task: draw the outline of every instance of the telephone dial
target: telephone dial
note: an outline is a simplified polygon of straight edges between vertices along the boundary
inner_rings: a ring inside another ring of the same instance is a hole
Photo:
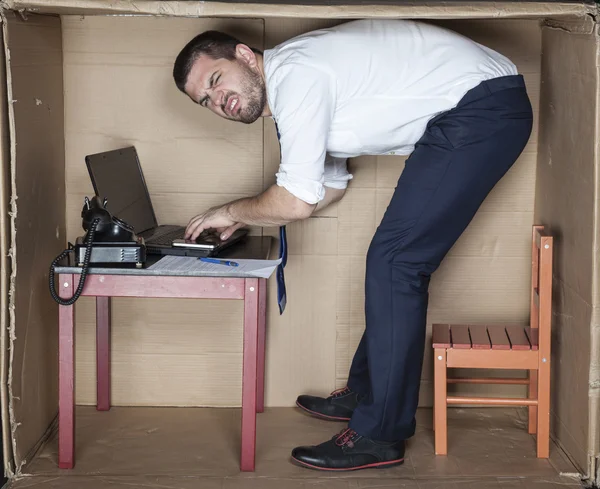
[[[133,227],[117,217],[111,215],[106,207],[107,199],[95,196],[90,200],[86,195],[81,214],[82,220],[82,226],[86,234],[77,238],[74,246],[70,243],[68,248],[53,260],[50,268],[49,281],[51,295],[58,304],[65,305],[71,305],[78,299],[83,289],[88,272],[90,263],[101,264],[131,264],[141,268],[146,259],[146,248],[143,238],[135,234]],[[75,261],[82,269],[79,284],[73,296],[69,299],[61,299],[55,291],[54,282],[55,266],[70,253],[74,253]]]

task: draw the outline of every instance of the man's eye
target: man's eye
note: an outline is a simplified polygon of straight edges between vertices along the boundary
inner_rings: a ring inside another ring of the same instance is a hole
[[[221,76],[222,75],[218,75],[218,76],[215,81],[215,85],[219,83]]]

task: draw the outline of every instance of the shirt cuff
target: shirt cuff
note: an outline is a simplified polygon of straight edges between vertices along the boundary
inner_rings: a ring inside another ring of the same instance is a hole
[[[324,166],[323,180],[324,180],[323,184],[327,187],[338,189],[346,189],[348,185],[348,181],[354,177],[348,172],[347,165],[347,159],[343,158],[337,158],[327,155]]]
[[[303,179],[298,177],[292,178],[286,172],[278,172],[276,175],[276,181],[277,185],[283,187],[296,197],[301,200],[309,204],[316,204],[325,198],[325,189],[322,183],[307,179]]]
[[[336,189],[346,189],[348,186],[348,181],[352,179],[353,175],[346,172],[342,174],[338,175],[326,175],[325,180],[323,186]]]

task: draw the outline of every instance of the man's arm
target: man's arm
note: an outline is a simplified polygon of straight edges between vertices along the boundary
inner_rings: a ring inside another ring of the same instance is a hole
[[[222,206],[213,208],[191,219],[187,227],[185,237],[194,240],[204,229],[218,229],[221,233],[221,238],[226,239],[237,229],[245,225],[262,226],[266,227],[279,226],[307,218],[316,210],[320,210],[337,201],[344,195],[346,189],[337,189],[325,187],[325,197],[317,204],[309,204],[299,199],[282,187],[277,185],[273,185],[259,195],[254,197],[238,199]]]
[[[258,226],[278,226],[287,224],[291,222],[308,218],[315,212],[324,208],[335,202],[339,201],[345,193],[345,189],[338,189],[325,187],[325,198],[316,204],[309,204],[296,197],[281,186],[273,185],[262,194],[256,197],[240,199],[226,205],[227,211],[233,221]]]
[[[291,64],[278,75],[277,90],[271,108],[277,113],[280,147],[282,156],[277,176],[277,183],[255,197],[240,199],[212,209],[193,218],[186,229],[186,239],[195,239],[204,230],[210,228],[218,230],[224,240],[235,230],[243,225],[267,227],[284,225],[291,222],[307,218],[314,212],[318,202],[326,200],[319,209],[338,198],[338,194],[328,199],[327,180],[324,176],[327,140],[329,129],[335,108],[335,84],[329,73],[315,68]],[[338,175],[337,166],[333,165],[333,174]],[[339,183],[328,188],[339,187]]]
[[[310,216],[316,207],[316,204],[309,204],[296,197],[283,187],[277,185],[273,185],[259,195],[254,197],[238,199],[222,206],[214,207],[191,219],[186,229],[185,238],[195,240],[200,233],[206,229],[217,229],[221,234],[221,239],[227,239],[232,232],[244,225],[261,226],[267,227],[284,225],[294,221],[304,219]]]
[[[333,188],[325,186],[325,195],[324,199],[319,202],[316,206],[312,213],[319,211],[332,204],[338,201],[342,198],[346,191],[346,189],[341,189]]]
[[[255,197],[240,199],[225,205],[225,209],[232,221],[243,223],[250,225],[267,227],[284,225],[291,222],[308,218],[316,208],[316,204],[309,204],[298,198],[283,187],[278,185],[273,185],[261,194]]]
[[[334,157],[329,154],[326,154],[324,165],[324,170],[323,174],[325,195],[323,199],[318,202],[315,212],[320,210],[340,200],[345,193],[349,181],[352,177],[347,168],[347,158]]]

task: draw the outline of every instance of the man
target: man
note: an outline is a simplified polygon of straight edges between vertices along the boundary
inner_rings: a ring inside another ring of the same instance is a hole
[[[349,420],[348,429],[317,446],[297,447],[291,457],[303,466],[324,470],[346,470],[402,464],[406,440],[414,434],[426,330],[429,278],[472,219],[485,197],[518,158],[529,138],[532,127],[532,111],[522,77],[509,59],[456,33],[427,24],[401,20],[363,20],[302,35],[261,53],[222,33],[207,32],[193,39],[179,54],[173,71],[177,86],[195,102],[228,119],[251,124],[260,117],[274,117],[280,138],[281,160],[276,183],[256,197],[242,199],[209,210],[191,219],[185,232],[192,240],[205,228],[217,228],[226,237],[240,225],[279,226],[305,217],[341,198],[349,180],[345,159],[359,155],[410,154],[388,207],[370,245],[367,256],[365,290],[366,329],[353,360],[346,388],[325,397],[300,396],[296,404],[305,410],[324,419]]]

